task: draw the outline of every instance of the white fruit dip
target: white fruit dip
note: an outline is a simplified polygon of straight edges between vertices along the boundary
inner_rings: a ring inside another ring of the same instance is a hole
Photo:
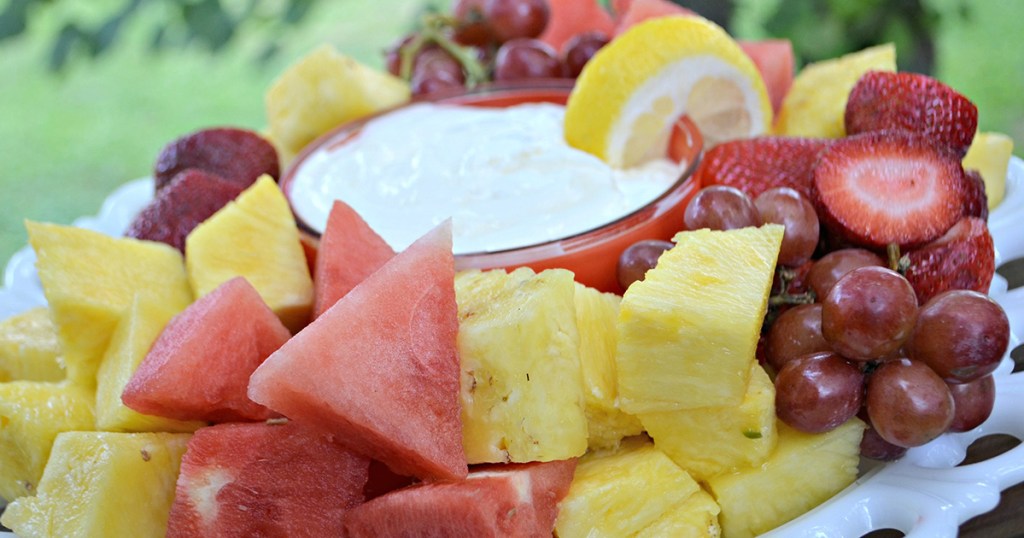
[[[453,220],[455,254],[499,251],[551,241],[591,230],[635,211],[668,190],[680,177],[684,166],[663,158],[629,170],[616,170],[590,154],[568,147],[563,136],[564,107],[541,102],[502,108],[490,108],[422,103],[404,107],[369,121],[356,136],[339,143],[327,143],[310,154],[295,171],[288,194],[298,217],[316,231],[322,231],[335,198],[351,205],[381,237],[397,250],[402,250],[421,235],[450,216]]]

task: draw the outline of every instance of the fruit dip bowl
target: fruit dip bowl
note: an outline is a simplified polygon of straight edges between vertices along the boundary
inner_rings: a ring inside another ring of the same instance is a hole
[[[597,159],[564,145],[560,128],[561,110],[572,89],[572,81],[554,79],[488,85],[466,92],[441,94],[341,126],[309,145],[286,169],[280,182],[304,231],[316,238],[323,231],[332,202],[337,198],[352,205],[397,251],[449,215],[454,217],[456,268],[564,268],[573,271],[579,282],[605,291],[622,293],[615,274],[619,254],[633,243],[646,239],[668,240],[680,229],[684,207],[699,187],[691,177],[702,152],[702,135],[691,120],[683,116],[675,125],[664,160],[612,177],[612,171]],[[433,114],[482,110],[486,116],[462,115],[447,121],[449,128],[441,134]],[[355,177],[354,167],[386,179],[369,189]],[[372,142],[361,143],[366,128],[375,129]],[[400,117],[402,123],[384,127],[382,121]],[[523,115],[538,106],[544,107],[540,115]],[[558,152],[541,153],[541,148],[558,146]],[[569,185],[564,188],[551,187],[558,181]],[[344,158],[359,164],[347,167]],[[405,154],[399,149],[417,146]],[[433,206],[424,212],[421,208],[424,203]],[[375,158],[392,163],[369,162]],[[591,180],[596,175],[609,181]],[[469,121],[480,126],[467,128]]]

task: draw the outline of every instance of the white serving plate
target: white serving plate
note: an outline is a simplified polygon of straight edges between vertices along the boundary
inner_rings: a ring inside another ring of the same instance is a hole
[[[976,439],[993,434],[1005,434],[1024,440],[1024,372],[1015,375],[1009,352],[996,372],[996,398],[993,413],[985,423],[970,432],[947,434],[924,446],[912,449],[898,462],[883,464],[867,462],[865,471],[857,481],[825,503],[800,517],[764,535],[773,538],[853,538],[878,529],[899,529],[909,538],[956,537],[959,525],[973,517],[992,510],[997,506],[1002,491],[1024,481],[1024,443],[990,459],[958,467],[968,448]],[[989,216],[988,224],[995,243],[997,267],[1009,261],[1024,257],[1024,234],[1020,225],[1024,212],[1024,160],[1013,156],[1009,167],[1005,199]],[[138,211],[147,204],[153,194],[152,179],[144,178],[124,184],[109,195],[96,216],[79,218],[72,224],[116,236],[121,234]],[[34,267],[35,255],[29,246],[17,251],[6,266],[0,291],[0,319],[46,303]],[[1024,334],[1024,287],[1008,291],[1006,279],[996,274],[988,294],[1007,311],[1011,327],[1009,351],[1021,345]],[[0,531],[0,537],[14,535]]]

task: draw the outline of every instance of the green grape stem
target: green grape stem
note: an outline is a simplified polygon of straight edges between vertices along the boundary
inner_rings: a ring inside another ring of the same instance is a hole
[[[424,16],[422,27],[410,41],[401,47],[399,52],[400,64],[400,76],[405,80],[410,80],[413,65],[417,56],[423,48],[431,44],[436,44],[458,61],[466,77],[466,88],[472,88],[489,80],[488,73],[484,66],[477,58],[473,49],[456,43],[448,36],[446,30],[454,26],[456,22],[450,17],[438,14],[429,14]]]

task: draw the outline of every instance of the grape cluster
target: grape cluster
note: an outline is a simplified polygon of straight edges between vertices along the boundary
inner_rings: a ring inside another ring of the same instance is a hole
[[[500,82],[536,78],[575,78],[593,55],[610,40],[602,33],[588,32],[573,36],[559,52],[539,38],[550,21],[550,9],[546,0],[455,0],[450,14],[433,14],[425,16],[419,28],[401,39],[386,52],[386,66],[391,73],[408,80],[414,95],[421,96],[440,91],[455,91],[494,81]]]
[[[777,416],[795,429],[813,433],[827,432],[857,415],[869,425],[861,445],[862,456],[889,461],[901,457],[908,448],[921,445],[948,431],[958,432],[973,429],[987,419],[994,405],[994,372],[1009,344],[1009,321],[1003,309],[986,295],[971,290],[950,290],[919,305],[913,287],[901,273],[898,252],[891,252],[888,259],[872,251],[856,248],[825,249],[821,240],[819,222],[813,205],[797,191],[787,188],[769,189],[753,199],[733,187],[713,186],[700,190],[684,210],[685,228],[723,230],[772,223],[784,224],[785,232],[779,256],[779,276],[774,287],[761,350],[766,367],[774,376]],[[639,279],[673,243],[660,241],[643,241],[625,250],[619,260],[619,280],[624,289]]]

